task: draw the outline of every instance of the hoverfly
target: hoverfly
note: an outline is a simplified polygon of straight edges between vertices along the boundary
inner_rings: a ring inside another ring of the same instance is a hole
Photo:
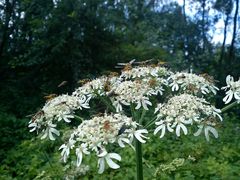
[[[32,116],[31,121],[34,122],[39,118],[44,115],[44,111],[43,110],[39,110],[37,113]]]
[[[86,78],[87,79],[78,80],[80,81],[76,82],[82,85],[87,83],[91,81],[91,80]]]
[[[131,70],[132,68],[132,66],[136,59],[131,60],[130,62],[126,63],[117,63],[118,66],[115,66],[115,68],[123,68],[123,71]]]
[[[213,83],[214,82],[214,78],[208,74],[206,73],[201,74],[199,75],[208,81],[208,82]]]
[[[44,98],[47,102],[51,100],[56,97],[57,97],[57,94],[51,94],[44,96]]]

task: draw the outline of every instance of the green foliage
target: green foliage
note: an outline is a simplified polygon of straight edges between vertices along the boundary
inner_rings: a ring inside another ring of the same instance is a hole
[[[240,155],[239,148],[240,150],[239,139],[240,123],[238,117],[226,117],[222,127],[219,127],[219,139],[212,139],[209,143],[202,137],[182,136],[178,138],[170,134],[161,139],[156,136],[152,136],[150,140],[143,147],[143,166],[145,179],[182,179],[186,180],[195,179],[226,179],[237,180],[240,175],[240,169],[239,164]],[[117,170],[108,169],[101,175],[97,174],[96,159],[86,158],[83,163],[90,164],[90,168],[85,175],[76,174],[79,170],[75,165],[75,158],[69,159],[70,165],[63,164],[60,160],[60,153],[56,149],[61,145],[61,141],[43,141],[37,138],[24,141],[13,149],[6,153],[7,157],[1,165],[0,172],[0,178],[7,179],[60,179],[64,178],[97,179],[134,179],[135,173],[135,154],[130,147],[124,149],[118,148],[114,150],[122,156],[121,168]]]
[[[0,162],[7,157],[7,156],[6,152],[17,144],[23,139],[29,138],[28,137],[29,133],[28,135],[27,122],[29,120],[24,119],[20,119],[16,118],[13,114],[9,114],[2,112],[0,112],[0,125],[1,129],[0,134]]]

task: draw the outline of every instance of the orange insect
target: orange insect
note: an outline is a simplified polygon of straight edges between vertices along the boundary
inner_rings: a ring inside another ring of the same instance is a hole
[[[44,95],[44,99],[46,99],[46,101],[49,101],[58,96],[56,95],[58,94],[50,94],[45,96]]]
[[[111,127],[110,122],[107,120],[106,120],[103,125],[103,129],[106,131],[109,131]]]
[[[78,83],[82,85],[87,83],[88,82],[92,81],[89,79],[81,79],[83,80],[79,80]]]

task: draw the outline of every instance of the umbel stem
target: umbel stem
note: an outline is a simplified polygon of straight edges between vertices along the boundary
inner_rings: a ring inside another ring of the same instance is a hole
[[[222,114],[223,113],[229,109],[230,109],[237,105],[238,104],[240,104],[240,103],[239,103],[236,101],[228,105],[221,109]]]
[[[141,142],[139,142],[135,137],[135,144],[136,160],[136,174],[137,180],[143,180],[143,171],[142,154],[142,146]],[[135,112],[133,105],[129,106],[131,107],[131,113],[134,120],[141,125],[143,119],[145,114],[145,110],[143,110],[142,115],[140,119],[136,118],[136,114],[134,114],[138,112]]]
[[[137,180],[143,180],[143,173],[142,158],[142,147],[141,143],[137,140],[135,140],[135,144],[136,156],[136,164],[137,176]]]

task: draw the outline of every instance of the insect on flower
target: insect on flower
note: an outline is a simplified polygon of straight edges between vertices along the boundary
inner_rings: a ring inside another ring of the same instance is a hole
[[[130,62],[126,63],[117,63],[118,66],[115,66],[115,68],[123,68],[123,71],[131,70],[132,69],[132,65],[135,61],[135,59],[131,60]]]
[[[213,81],[215,81],[213,77],[206,73],[201,74],[199,75],[208,81],[208,82],[213,83],[215,82]]]
[[[85,78],[87,79],[82,79],[77,82],[82,85],[83,85],[91,81],[92,80]]]
[[[156,86],[157,82],[155,78],[153,78],[148,81],[150,87],[152,87]]]
[[[118,132],[118,136],[124,133],[127,128],[124,124],[119,130]]]
[[[104,91],[108,92],[111,91],[111,85],[109,80],[107,78],[107,80],[104,84]]]
[[[39,118],[44,115],[44,111],[42,110],[39,111],[35,114],[32,116],[31,121],[32,122],[34,122]]]
[[[183,74],[181,74],[181,75],[177,77],[177,80],[181,79],[185,79],[187,77]]]
[[[110,120],[109,122],[108,120],[104,122],[103,128],[105,131],[109,131],[111,129]]]
[[[190,84],[186,87],[192,92],[198,91],[197,90],[197,88],[194,84]]]
[[[57,94],[51,94],[44,96],[44,98],[47,102],[51,100],[56,97],[57,97]]]

